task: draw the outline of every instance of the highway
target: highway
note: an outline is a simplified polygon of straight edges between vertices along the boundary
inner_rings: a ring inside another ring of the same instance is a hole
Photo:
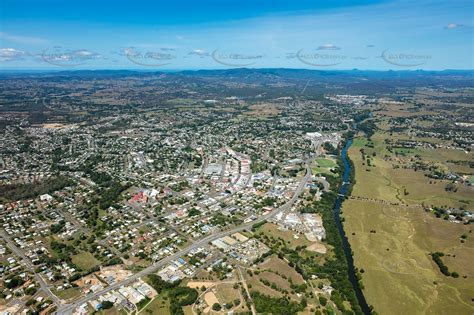
[[[270,213],[255,220],[230,229],[218,232],[207,236],[195,242],[189,246],[163,259],[133,275],[121,281],[115,283],[103,289],[83,297],[77,300],[72,304],[61,305],[55,314],[70,314],[79,306],[99,297],[104,294],[130,284],[140,278],[155,272],[172,261],[188,253],[194,249],[205,246],[210,242],[219,238],[247,229],[251,229],[252,225],[262,222],[273,217],[279,212],[288,210],[298,198],[303,191],[307,182],[311,179],[311,170],[309,166],[308,160],[306,164],[307,171],[296,190],[291,199],[281,206]]]

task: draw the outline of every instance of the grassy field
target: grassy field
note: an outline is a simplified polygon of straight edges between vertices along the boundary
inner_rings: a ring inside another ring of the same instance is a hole
[[[252,273],[250,276],[248,272],[244,275],[247,283],[251,291],[256,291],[274,298],[278,298],[286,296],[291,300],[295,302],[300,302],[305,293],[303,292],[299,294],[292,288],[292,284],[297,285],[301,285],[305,283],[303,277],[293,268],[289,266],[287,262],[275,256],[271,256],[270,258],[260,264],[255,268],[251,269]],[[312,309],[319,304],[315,295],[307,298],[308,305],[304,311],[298,314],[315,314],[309,310]],[[308,286],[305,292],[313,292],[308,282]]]
[[[279,275],[273,272],[266,271],[255,273],[254,272],[252,276],[246,275],[246,280],[251,289],[272,297],[281,297],[286,295],[281,290],[285,290],[291,293],[290,282],[282,277],[282,273]],[[261,280],[265,280],[270,282],[272,284],[277,284],[278,290],[264,284]],[[287,295],[294,300],[300,300],[295,294],[291,294]]]
[[[79,288],[70,288],[60,291],[55,291],[55,295],[56,295],[60,298],[66,300],[72,299],[78,297],[80,294],[81,293]]]
[[[210,314],[206,310],[211,308],[214,303],[219,303],[226,311],[243,312],[248,311],[241,293],[241,286],[238,280],[233,281],[228,279],[224,282],[220,281],[191,281],[187,283],[187,286],[198,290],[200,296],[194,305],[194,314],[199,313],[199,310],[205,314]],[[193,314],[193,306],[190,305],[183,308],[185,314]],[[207,306],[204,309],[199,307],[201,301],[205,301]],[[202,287],[206,288],[207,290],[203,292]],[[211,311],[211,314],[217,313]],[[233,301],[239,301],[236,303]]]
[[[305,282],[304,278],[292,267],[289,264],[286,260],[278,258],[276,255],[272,255],[256,266],[249,269],[244,275],[247,283],[251,291],[257,291],[265,295],[275,298],[287,297],[294,302],[300,303],[304,295],[307,300],[307,306],[300,314],[314,314],[314,309],[319,308],[322,310],[314,290],[314,284],[311,282]],[[268,223],[258,228],[256,233],[263,233],[270,238],[269,242],[271,243],[275,240],[281,239],[285,242],[287,247],[294,249],[299,246],[307,246],[312,244],[302,234],[297,240],[293,237],[296,232],[279,230],[275,224]],[[322,263],[328,257],[332,256],[332,252],[330,248],[328,254],[317,254],[304,250],[300,251],[301,256]],[[298,286],[303,287],[302,291],[293,286]]]
[[[424,160],[424,161],[433,163],[440,164],[452,171],[462,174],[472,174],[473,170],[469,167],[468,163],[473,161],[473,157],[472,153],[467,152],[455,149],[439,148],[434,149],[412,148],[404,148],[394,147],[393,152],[401,156],[405,156],[407,159],[415,157],[413,156],[418,156]],[[467,164],[454,163],[454,161],[464,162]]]
[[[280,113],[280,109],[278,105],[268,103],[264,103],[262,104],[257,104],[249,106],[249,110],[244,112],[241,116],[244,117],[254,117],[258,118],[263,119],[275,116]]]
[[[420,171],[416,171],[412,169],[398,168],[394,168],[395,162],[385,158],[391,155],[384,144],[384,140],[387,136],[387,134],[378,133],[372,137],[374,148],[370,148],[366,146],[367,142],[365,139],[356,139],[350,149],[349,152],[351,158],[356,164],[356,181],[364,184],[355,185],[352,195],[384,200],[392,202],[402,202],[414,205],[419,205],[423,203],[427,205],[457,207],[466,206],[470,207],[474,206],[473,188],[463,185],[459,186],[457,192],[449,192],[445,190],[446,185],[451,181],[443,180],[433,180],[427,177]],[[438,152],[431,152],[430,156],[432,160],[445,161],[450,158],[442,157],[447,154],[445,149]],[[371,160],[371,166],[363,162],[359,150],[364,149],[366,154]],[[376,156],[371,156],[374,152]],[[456,154],[465,154],[457,152]]]
[[[175,105],[187,105],[195,103],[195,100],[187,98],[174,98],[176,99],[171,99],[167,100],[167,103]]]
[[[167,315],[170,313],[170,309],[169,300],[166,295],[162,294],[160,294],[154,299],[144,308],[140,311],[140,314],[146,314],[163,315]]]
[[[333,175],[333,174],[330,170],[338,165],[336,163],[334,160],[325,158],[319,158],[317,159],[316,159],[312,166],[312,170],[313,174],[329,174]]]
[[[195,314],[192,309],[192,307],[193,306],[189,305],[184,307],[183,308],[184,315],[193,315]]]
[[[304,280],[302,276],[298,273],[284,261],[283,260],[278,258],[279,257],[271,257],[271,258],[267,260],[258,266],[259,271],[260,270],[267,270],[275,272],[280,272],[278,273],[283,274],[293,281],[293,283],[298,284],[300,284],[304,282]]]
[[[80,252],[79,254],[72,256],[72,262],[79,267],[84,270],[87,270],[98,265],[100,263],[91,253],[87,252]]]
[[[474,293],[474,285],[472,281],[474,274],[474,265],[470,263],[474,254],[473,242],[460,243],[459,237],[464,233],[468,233],[469,227],[440,220],[418,209],[384,205],[375,205],[370,202],[354,200],[349,200],[344,203],[345,228],[353,250],[357,267],[365,270],[363,276],[364,292],[370,304],[373,304],[379,314],[419,314],[423,313],[438,314],[468,314],[474,311],[471,300]],[[443,260],[450,270],[458,272],[462,277],[456,279],[442,275],[428,254],[435,251],[440,251],[457,257],[448,257]]]
[[[118,310],[117,308],[113,307],[110,309],[98,311],[92,311],[92,310],[87,314],[104,315],[125,315],[128,313],[123,310]]]
[[[409,195],[399,196],[408,204],[419,204],[424,203],[428,205],[443,206],[457,207],[469,205],[471,209],[474,205],[474,201],[472,195],[474,192],[471,187],[464,185],[459,185],[457,192],[449,192],[444,189],[449,182],[450,181],[440,180],[432,181],[420,172],[416,172],[410,169],[392,169],[387,172],[390,179],[393,179],[393,184],[399,188],[399,190],[406,189]]]
[[[303,235],[299,235],[299,239],[295,239],[294,236],[296,233],[290,230],[284,231],[278,229],[278,226],[272,223],[267,223],[257,229],[257,233],[263,232],[267,235],[275,238],[276,239],[280,238],[286,241],[290,248],[294,249],[298,246],[302,246],[305,245],[309,246],[311,244]]]
[[[335,161],[331,159],[323,158],[319,158],[315,160],[320,167],[327,168],[332,168],[336,166],[337,165]]]
[[[233,284],[229,284],[225,283],[221,284],[216,287],[216,296],[219,301],[221,305],[228,303],[232,303],[235,299],[240,299],[240,296],[239,289],[235,289],[233,288]]]
[[[457,224],[437,218],[415,206],[423,202],[427,204],[458,206],[462,204],[461,200],[466,199],[472,205],[472,192],[466,187],[460,188],[456,194],[444,191],[445,183],[438,180],[436,184],[430,184],[429,179],[421,173],[408,169],[394,169],[390,160],[383,157],[390,154],[383,145],[385,135],[377,134],[373,137],[374,149],[365,147],[367,142],[363,139],[356,139],[349,151],[350,158],[354,161],[356,172],[356,183],[351,195],[374,199],[370,201],[364,200],[346,200],[343,205],[344,226],[353,250],[356,266],[365,271],[362,275],[365,296],[379,314],[474,314],[474,306],[471,300],[474,296],[474,265],[471,261],[474,257],[474,246],[471,237],[469,225]],[[441,273],[428,253],[438,251],[445,253],[443,260],[451,272],[459,272],[460,278],[447,277]],[[371,156],[372,166],[364,165],[359,151],[362,147]],[[382,200],[410,205],[411,206],[398,206],[380,202]],[[463,244],[459,237],[464,234],[469,236]],[[376,151],[376,156],[372,157],[372,151]]]

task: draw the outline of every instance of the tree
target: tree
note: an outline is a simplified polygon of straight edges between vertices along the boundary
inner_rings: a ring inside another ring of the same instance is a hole
[[[24,282],[20,277],[16,276],[13,277],[9,279],[11,281],[7,282],[6,283],[6,287],[10,289],[16,288],[18,286],[23,284]]]
[[[327,298],[323,296],[319,296],[319,301],[322,306],[326,306],[327,302]]]
[[[26,306],[30,306],[36,303],[37,302],[33,299],[28,300],[25,304]]]
[[[452,183],[448,183],[445,188],[445,191],[450,192],[454,191],[456,189],[456,185]]]
[[[102,302],[102,308],[105,309],[109,309],[113,307],[113,303],[109,301],[106,301]]]
[[[220,304],[218,303],[214,303],[212,307],[213,310],[216,311],[220,311],[222,308]]]
[[[169,291],[168,295],[170,299],[170,303],[171,307],[170,308],[171,314],[184,314],[182,308],[184,306],[193,304],[196,300],[198,296],[198,291],[194,289],[187,287],[174,287]]]
[[[25,294],[30,295],[34,295],[37,291],[38,290],[34,287],[29,288],[25,289]]]

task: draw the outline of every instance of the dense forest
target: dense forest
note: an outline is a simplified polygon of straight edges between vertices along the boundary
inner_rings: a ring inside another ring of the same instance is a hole
[[[45,194],[50,194],[55,191],[60,190],[75,183],[72,180],[63,176],[58,175],[58,176],[51,177],[40,181],[36,181],[31,183],[18,183],[14,184],[0,185],[0,203],[6,203],[18,200],[34,198],[40,195]]]

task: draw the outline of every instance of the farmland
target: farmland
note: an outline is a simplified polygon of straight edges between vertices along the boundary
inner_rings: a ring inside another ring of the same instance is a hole
[[[459,150],[439,149],[399,149],[390,151],[387,145],[388,132],[383,130],[374,134],[369,141],[362,133],[353,142],[349,155],[355,166],[355,181],[351,198],[343,203],[344,226],[353,250],[356,266],[362,271],[362,282],[366,298],[380,314],[422,314],[471,313],[474,309],[471,299],[474,293],[474,286],[472,281],[474,270],[470,261],[474,254],[470,225],[452,222],[452,218],[439,218],[432,214],[432,207],[459,208],[473,208],[473,188],[464,184],[455,184],[457,189],[451,191],[447,189],[450,180],[429,178],[422,171],[407,167],[411,159],[417,158],[426,163],[435,162],[450,168],[448,160],[467,160],[472,157]],[[459,278],[443,275],[429,254],[434,252],[444,253],[442,260],[452,272],[459,274]],[[456,171],[472,172],[472,169],[455,167]],[[461,239],[462,234],[466,236],[466,240]]]

